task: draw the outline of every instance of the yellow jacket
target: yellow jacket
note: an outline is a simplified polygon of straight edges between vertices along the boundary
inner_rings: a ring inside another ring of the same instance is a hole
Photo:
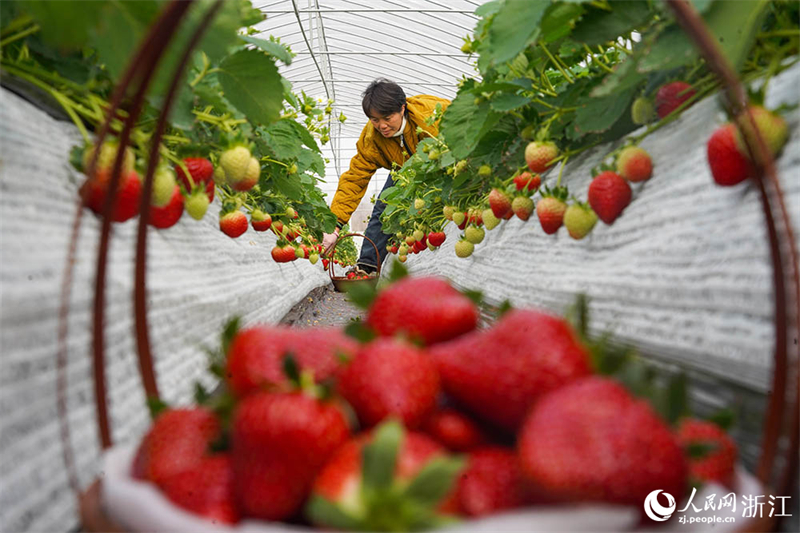
[[[356,144],[357,154],[351,159],[349,170],[342,174],[330,208],[341,223],[347,223],[363,197],[371,179],[378,168],[392,169],[392,162],[402,165],[405,161],[400,144],[400,138],[385,138],[369,122],[364,128]],[[407,98],[407,121],[403,136],[406,148],[411,156],[416,152],[418,142],[428,134],[434,137],[438,135],[438,122],[431,126],[426,125],[425,120],[432,115],[437,104],[441,104],[443,111],[449,104],[450,100],[428,95],[418,95]],[[416,131],[419,125],[426,133],[419,135]]]

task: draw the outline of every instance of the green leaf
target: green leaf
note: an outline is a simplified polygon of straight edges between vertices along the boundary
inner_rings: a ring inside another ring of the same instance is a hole
[[[735,2],[715,2],[703,17],[709,29],[725,55],[737,71],[740,70],[755,40],[756,35],[767,12],[768,0],[742,0]],[[638,67],[640,71],[645,72],[675,68],[693,62],[698,56],[696,48],[679,26],[673,25],[659,36],[647,54],[641,60]]]
[[[584,293],[580,293],[576,296],[575,301],[566,313],[566,317],[577,333],[584,339],[588,339],[589,321],[588,299]]]
[[[491,101],[491,106],[494,111],[503,112],[514,110],[529,104],[532,100],[528,97],[522,95],[505,93],[501,93]]]
[[[546,44],[554,42],[569,35],[572,30],[572,22],[580,17],[584,12],[584,8],[577,2],[560,2],[552,5],[545,14],[541,22],[541,34],[540,41]]]
[[[31,16],[41,28],[40,34],[44,41],[62,50],[81,48],[87,43],[90,31],[101,19],[110,16],[107,2],[66,1],[60,0],[48,0],[46,1],[34,1],[18,2],[17,5]]]
[[[481,47],[481,56],[491,64],[503,63],[514,58],[539,36],[540,30],[540,22],[545,12],[550,5],[550,0],[504,0],[489,29],[487,44]]]
[[[147,397],[147,403],[148,409],[151,416],[151,419],[155,420],[161,413],[169,408],[168,404],[162,400],[154,397]]]
[[[682,372],[670,378],[667,389],[666,420],[672,425],[681,418],[689,413],[687,401],[687,378],[685,373]]]
[[[275,190],[286,196],[291,200],[300,201],[304,198],[304,190],[302,184],[297,179],[280,174],[276,174],[270,177],[266,177],[263,173],[262,176],[267,178],[267,184],[271,184]]]
[[[698,12],[702,14],[706,12],[711,6],[715,0],[690,0],[693,5]]]
[[[729,408],[723,408],[712,414],[707,420],[715,424],[724,430],[728,432],[735,422],[736,415],[733,409]]]
[[[313,495],[307,504],[305,510],[305,514],[313,523],[326,526],[332,529],[342,531],[360,531],[364,529],[361,521],[347,514],[336,504],[318,495]]]
[[[262,52],[254,50],[244,50],[227,57],[220,65],[219,80],[228,101],[243,113],[252,123],[268,125],[277,119],[282,109],[283,95],[281,79],[273,60]]]
[[[287,66],[292,63],[292,56],[288,49],[283,45],[276,42],[249,36],[240,36],[241,39],[248,43],[252,44],[281,61]]]
[[[496,318],[500,318],[506,314],[514,309],[513,304],[507,299],[502,302],[498,308]]]
[[[407,267],[398,261],[395,261],[389,274],[389,282],[395,282],[408,276],[409,274]]]
[[[464,468],[465,462],[462,458],[444,457],[436,457],[428,462],[414,478],[405,490],[404,495],[425,505],[433,507],[440,503],[444,497],[448,495],[455,483],[458,475]]]
[[[390,420],[383,423],[375,429],[372,441],[364,447],[362,458],[362,486],[365,491],[376,491],[390,487],[393,480],[397,457],[404,435],[403,426],[396,420]]]
[[[300,368],[296,359],[293,353],[290,351],[283,354],[282,365],[282,369],[284,374],[293,384],[300,384]]]
[[[501,0],[493,0],[480,5],[475,11],[475,15],[481,18],[487,17],[496,14],[500,9],[502,4]]]
[[[353,283],[348,285],[347,290],[348,298],[357,306],[363,309],[368,309],[377,295],[377,291],[373,285],[369,283]]]
[[[591,91],[591,96],[597,98],[601,98],[613,95],[621,91],[637,86],[646,79],[646,75],[641,73],[636,70],[636,64],[637,60],[634,58],[628,58],[616,66],[611,74],[607,75],[600,84]]]
[[[696,459],[701,459],[717,452],[720,448],[719,442],[708,441],[706,442],[694,442],[685,446],[685,451],[689,458]]]
[[[451,104],[446,111],[442,120],[442,131],[445,136],[446,143],[450,146],[454,156],[458,159],[466,159],[475,147],[482,136],[491,129],[503,115],[492,110],[490,104],[485,100],[476,106],[475,102],[476,95],[469,91],[462,91]]]
[[[623,114],[629,108],[632,99],[635,93],[635,88],[630,88],[612,96],[601,98],[591,99],[589,104],[579,108],[576,114],[575,127],[580,131],[585,133],[594,132],[601,132],[610,128]]]
[[[89,44],[98,54],[99,59],[105,66],[113,79],[119,80],[133,55],[138,44],[144,36],[146,29],[155,18],[159,9],[159,4],[153,1],[134,1],[130,2],[107,2],[99,3],[107,6],[99,23],[89,31]],[[79,14],[82,8],[76,8]],[[93,2],[89,5],[97,4]]]
[[[369,327],[360,320],[356,320],[346,326],[344,330],[345,334],[362,344],[367,343],[376,338],[377,334]]]
[[[466,290],[461,293],[468,298],[476,305],[481,305],[483,301],[483,293],[478,290]]]
[[[571,38],[576,41],[591,45],[598,45],[617,38],[646,23],[651,18],[651,12],[647,1],[640,0],[611,3],[613,11],[587,6],[587,11],[578,23],[572,33]]]
[[[317,152],[321,151],[315,139],[312,135],[304,126],[293,120],[289,120],[289,122],[293,127],[305,146]]]
[[[318,153],[311,150],[303,149],[298,157],[298,172],[303,172],[308,169],[309,169],[318,175],[324,178],[325,172],[325,164],[322,156]]]
[[[223,354],[227,355],[231,344],[238,332],[241,326],[241,317],[237,316],[233,316],[225,325],[221,337],[221,350]]]
[[[280,160],[294,159],[300,156],[302,142],[294,125],[294,121],[290,119],[282,119],[261,130],[264,141],[270,148],[273,154]]]

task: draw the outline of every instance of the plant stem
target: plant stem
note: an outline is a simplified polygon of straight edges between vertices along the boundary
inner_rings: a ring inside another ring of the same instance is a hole
[[[562,67],[559,61],[553,56],[545,45],[541,43],[539,43],[540,48],[543,50],[553,64],[562,74],[565,78],[571,85],[574,81],[568,73]]]
[[[560,187],[561,182],[564,169],[569,159],[569,155],[565,153],[565,156],[561,164],[558,177],[557,180],[556,187]]]
[[[4,46],[10,43],[23,38],[40,30],[40,26],[38,24],[31,27],[24,31],[18,33],[0,41],[0,47]]]

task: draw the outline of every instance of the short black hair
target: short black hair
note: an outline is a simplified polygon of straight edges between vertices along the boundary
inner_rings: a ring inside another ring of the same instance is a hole
[[[385,116],[395,113],[400,112],[406,103],[406,97],[404,92],[399,85],[387,79],[381,78],[373,81],[363,93],[362,106],[364,113],[369,117],[373,111]]]

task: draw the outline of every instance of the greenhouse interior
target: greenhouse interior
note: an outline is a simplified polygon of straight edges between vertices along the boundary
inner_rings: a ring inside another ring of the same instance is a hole
[[[0,14],[0,518],[1,532],[181,531],[241,532],[366,531],[534,532],[799,531],[798,444],[800,437],[800,63],[800,2],[785,0],[2,0]]]

